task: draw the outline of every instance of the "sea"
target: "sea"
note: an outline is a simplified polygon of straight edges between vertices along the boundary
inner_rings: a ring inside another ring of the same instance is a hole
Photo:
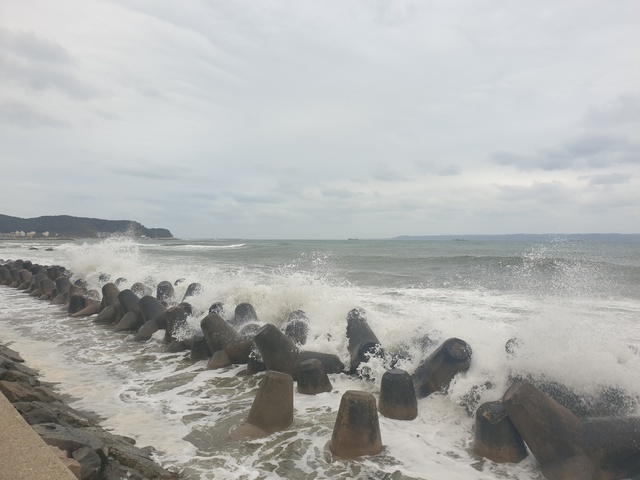
[[[181,472],[184,479],[440,479],[459,480],[543,478],[532,454],[518,464],[497,464],[473,454],[474,412],[479,404],[500,399],[515,376],[560,385],[587,399],[608,391],[620,392],[627,400],[624,414],[640,415],[640,241],[575,241],[568,237],[551,235],[535,241],[443,239],[343,240],[159,240],[118,237],[90,240],[1,240],[0,260],[21,259],[48,265],[61,265],[99,290],[107,273],[123,289],[142,281],[153,287],[165,279],[173,284],[179,301],[190,283],[201,283],[201,293],[188,299],[194,309],[188,326],[195,331],[213,302],[224,303],[223,317],[230,319],[238,303],[251,302],[261,322],[282,326],[291,311],[302,309],[309,319],[309,339],[304,349],[336,354],[348,365],[346,313],[360,307],[388,356],[372,358],[358,375],[330,374],[333,391],[311,396],[294,392],[294,421],[290,428],[262,438],[236,440],[228,433],[246,420],[263,373],[247,376],[242,365],[207,371],[206,361],[191,362],[188,352],[166,353],[162,330],[145,343],[133,342],[131,334],[93,323],[91,318],[70,318],[60,306],[41,301],[9,287],[0,287],[0,341],[16,350],[77,409],[96,413],[105,429],[135,439],[138,446],[153,446],[157,462]],[[446,391],[418,400],[418,417],[410,422],[379,417],[383,448],[380,454],[346,461],[332,457],[328,448],[341,397],[348,389],[370,392],[377,398],[383,373],[390,368],[392,358],[401,358],[395,366],[412,372],[440,343],[453,336],[465,340],[474,350],[470,370],[455,377]],[[517,349],[508,353],[504,345],[514,338]]]

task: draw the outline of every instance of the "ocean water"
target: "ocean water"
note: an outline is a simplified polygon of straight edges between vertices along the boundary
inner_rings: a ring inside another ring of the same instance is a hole
[[[0,341],[9,342],[46,381],[57,383],[58,391],[72,397],[71,406],[99,414],[104,428],[136,439],[139,446],[153,445],[159,462],[182,471],[184,478],[301,479],[348,478],[395,479],[542,479],[534,457],[530,456],[519,464],[495,464],[472,454],[474,410],[481,403],[500,399],[514,374],[563,385],[587,399],[615,390],[624,398],[624,414],[640,413],[640,243],[575,242],[551,237],[542,242],[360,240],[356,241],[142,240],[118,238],[90,241],[0,241],[0,259],[22,259],[44,264],[60,264],[99,290],[101,273],[124,279],[121,290],[135,283],[184,280],[175,287],[178,300],[192,281],[202,283],[202,292],[189,300],[195,311],[189,322],[195,330],[212,302],[224,302],[224,317],[230,318],[237,303],[251,302],[262,322],[282,325],[290,312],[302,308],[310,319],[309,341],[304,349],[336,354],[347,364],[346,314],[353,308],[364,308],[369,324],[388,352],[404,352],[399,367],[412,372],[431,351],[419,341],[426,336],[439,343],[453,336],[469,342],[474,354],[470,371],[455,378],[448,391],[419,400],[419,418],[409,422],[379,418],[384,449],[381,454],[350,461],[333,460],[327,449],[342,394],[348,390],[363,390],[378,395],[380,380],[389,362],[375,358],[366,365],[368,380],[342,374],[330,375],[334,391],[314,396],[294,394],[295,420],[290,428],[261,439],[232,440],[228,431],[245,421],[262,375],[242,376],[243,366],[206,371],[206,361],[191,362],[186,353],[165,353],[162,330],[146,343],[131,342],[131,335],[93,324],[90,318],[72,319],[60,308],[7,287],[0,287]],[[520,341],[516,354],[508,356],[504,344],[514,337]]]

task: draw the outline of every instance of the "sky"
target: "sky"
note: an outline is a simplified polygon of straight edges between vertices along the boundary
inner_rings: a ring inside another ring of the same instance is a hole
[[[29,218],[50,214],[137,221],[148,227],[164,227],[180,238],[286,238],[297,239],[384,238],[400,235],[544,233],[640,233],[640,3],[636,0],[529,0],[514,2],[502,0],[391,1],[377,0],[180,0],[4,0],[0,7],[0,214]]]

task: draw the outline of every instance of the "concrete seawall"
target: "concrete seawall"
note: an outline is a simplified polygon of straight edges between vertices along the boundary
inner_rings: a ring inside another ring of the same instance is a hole
[[[0,394],[0,480],[76,480],[75,476],[62,462],[53,451],[27,423],[1,392]]]

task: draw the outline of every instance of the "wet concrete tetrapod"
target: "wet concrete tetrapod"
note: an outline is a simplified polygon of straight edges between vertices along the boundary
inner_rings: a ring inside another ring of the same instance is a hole
[[[297,391],[302,394],[314,395],[320,393],[332,391],[332,385],[321,361],[313,357],[312,359],[306,360],[300,363],[297,382]]]
[[[237,428],[233,433],[234,437],[255,436],[264,436],[288,428],[293,422],[293,379],[289,374],[273,371],[267,371],[260,383],[258,391],[253,403],[245,424]]]
[[[456,338],[450,338],[434,351],[423,363],[418,366],[413,375],[414,384],[416,389],[417,396],[421,398],[425,397],[435,392],[444,390],[448,388],[450,383],[457,374],[468,370],[471,364],[472,350],[470,346],[464,341]]]
[[[383,374],[381,382],[379,404],[378,409],[381,414],[388,418],[403,420],[412,420],[416,418],[418,413],[416,393],[412,379],[408,372],[400,369],[392,369]]]
[[[195,296],[201,293],[202,291],[202,285],[199,283],[196,282],[192,283],[188,286],[182,299],[183,302],[187,299],[191,297]]]
[[[234,313],[234,318],[229,322],[233,327],[237,328],[246,323],[259,321],[255,310],[253,306],[249,303],[241,303],[236,306]]]
[[[63,275],[55,279],[56,289],[57,294],[55,298],[52,299],[52,303],[61,305],[62,304],[66,304],[68,300],[68,294],[70,289],[72,285],[68,277]]]
[[[522,438],[509,418],[502,402],[498,401],[483,403],[475,412],[475,433],[473,445],[474,454],[487,458],[495,463],[518,463],[527,456],[527,451]]]
[[[283,327],[283,331],[287,337],[288,337],[295,343],[299,345],[303,345],[306,343],[308,335],[308,319],[305,313],[301,310],[296,310],[290,313]]]
[[[508,389],[502,399],[509,417],[540,465],[541,471],[547,480],[618,479],[634,477],[640,474],[640,417],[609,417],[588,419],[583,422],[572,412],[528,382],[519,382]]]
[[[15,288],[19,287],[20,283],[21,283],[19,275],[21,268],[14,268],[10,270],[11,278],[11,282],[10,287]]]
[[[196,334],[191,340],[190,345],[190,359],[193,361],[197,361],[207,359],[211,357],[213,352],[211,352],[204,337],[200,335]]]
[[[38,292],[38,298],[44,300],[51,300],[56,293],[55,285],[54,281],[47,277],[43,279],[40,283],[40,288]]]
[[[215,313],[220,315],[224,313],[224,306],[222,302],[214,302],[209,308],[208,312],[211,313]]]
[[[2,266],[1,268],[0,266],[0,285],[9,285],[11,282],[11,278],[10,271],[6,266]]]
[[[156,331],[166,328],[166,308],[159,300],[152,296],[143,296],[138,303],[138,307],[140,311],[140,320],[138,330],[133,339],[135,341],[148,341]],[[116,330],[120,327],[121,322],[117,325]]]
[[[188,314],[182,306],[171,306],[166,313],[166,327],[164,341],[165,343],[169,344],[173,341],[177,340],[176,335],[177,332],[186,327]]]
[[[148,295],[152,295],[152,289],[141,282],[135,282],[129,289],[139,297],[147,296]]]
[[[341,458],[350,459],[365,455],[375,455],[381,452],[383,448],[380,431],[375,399],[372,394],[360,391],[349,390],[342,397],[330,443],[330,449],[333,454]]]
[[[118,295],[120,292],[117,286],[113,283],[107,283],[102,286],[102,309],[93,321],[94,323],[101,324],[111,324],[123,317],[118,315],[121,308],[119,304]]]
[[[168,304],[174,301],[175,293],[173,286],[170,282],[166,281],[162,281],[157,285],[156,292],[156,299],[160,302]]]
[[[139,313],[140,311],[138,304],[139,304],[140,298],[136,293],[129,289],[124,289],[117,294],[118,301],[122,309],[125,314],[130,311]]]
[[[350,373],[356,373],[358,366],[362,363],[366,363],[372,354],[380,353],[380,342],[369,326],[364,316],[364,311],[361,309],[352,309],[347,316],[347,325],[346,334],[348,338],[348,348],[350,355]]]
[[[29,270],[23,269],[19,271],[18,275],[20,284],[17,288],[19,290],[26,290],[28,289],[33,275],[32,274]]]
[[[212,313],[201,320],[201,327],[209,349],[213,353],[224,349],[228,346],[240,342],[240,338],[236,331],[218,314]]]
[[[71,314],[72,318],[77,318],[94,315],[94,314],[98,314],[102,311],[102,306],[100,301],[96,301],[89,298],[85,298],[85,307],[77,312]]]
[[[143,296],[138,303],[138,307],[141,313],[143,321],[146,323],[153,320],[157,326],[162,329],[166,328],[166,307],[158,300],[152,296]]]
[[[621,479],[636,478],[640,475],[640,417],[605,417],[588,419],[583,422],[583,431],[582,444],[585,451],[603,473],[603,478]]]
[[[33,276],[31,281],[30,284],[29,293],[32,294],[37,291],[39,293],[40,289],[40,285],[42,281],[46,278],[48,278],[45,273],[40,272]]]
[[[539,463],[543,474],[549,480],[556,478],[575,478],[569,472],[582,471],[588,461],[581,450],[580,445],[581,421],[577,416],[528,382],[520,382],[509,388],[503,397],[503,401],[507,414]]]
[[[230,358],[224,350],[219,350],[214,352],[207,364],[207,369],[212,370],[225,367],[232,365]]]
[[[78,294],[69,296],[67,312],[70,316],[81,311],[86,307],[86,303],[84,295],[76,295]]]
[[[261,355],[267,370],[273,370],[288,374],[295,378],[297,377],[298,358],[299,350],[292,341],[281,332],[278,328],[271,324],[266,324],[255,334],[254,341]]]

